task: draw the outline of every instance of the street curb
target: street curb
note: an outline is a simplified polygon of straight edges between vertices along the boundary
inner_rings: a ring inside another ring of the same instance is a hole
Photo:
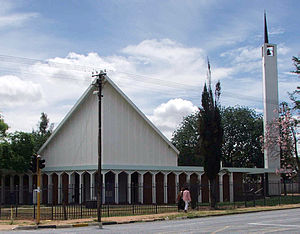
[[[91,226],[100,226],[101,229],[103,227],[101,226],[106,224],[100,224],[95,222],[96,223],[84,223],[72,224],[54,225],[38,225],[22,226],[18,226],[12,229],[13,230],[28,230],[45,229],[54,229],[71,228]],[[117,224],[117,222],[113,223],[112,221],[111,224]],[[111,223],[109,222],[108,222],[109,224]]]
[[[14,228],[11,229],[13,230],[33,230],[37,229],[37,226],[36,225],[32,225],[30,226],[18,226]]]
[[[293,207],[289,208],[283,208],[267,210],[260,210],[243,212],[239,212],[228,214],[214,214],[202,216],[198,215],[192,216],[187,216],[175,217],[174,219],[170,219],[169,217],[162,218],[158,218],[143,220],[139,220],[123,221],[119,222],[113,221],[109,221],[103,222],[99,224],[98,222],[88,223],[67,224],[57,225],[38,225],[22,226],[18,226],[12,229],[13,230],[31,230],[51,228],[54,229],[78,227],[94,226],[98,226],[98,224],[101,229],[103,225],[128,224],[130,223],[147,222],[163,221],[174,220],[181,220],[188,219],[201,218],[217,216],[232,215],[244,214],[249,213],[254,213],[268,211],[284,210],[291,209],[297,209],[300,207]]]
[[[114,221],[108,221],[106,222],[102,222],[102,225],[111,225],[118,224],[118,222]]]
[[[89,225],[86,223],[79,223],[77,224],[73,224],[73,227],[85,227]]]
[[[71,228],[74,226],[71,224],[66,224],[62,225],[56,225],[57,230],[58,229],[63,228]]]
[[[40,225],[36,226],[37,228],[38,229],[42,229],[45,228],[43,229],[47,228],[51,229],[56,228],[56,225]]]

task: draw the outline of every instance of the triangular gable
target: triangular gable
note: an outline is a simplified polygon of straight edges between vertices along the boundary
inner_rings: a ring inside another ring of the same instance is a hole
[[[105,76],[106,81],[124,98],[127,102],[153,129],[176,153],[177,154],[179,154],[179,152],[176,148],[161,132],[139,109],[121,90],[108,76]],[[56,128],[48,139],[39,150],[38,153],[41,153],[56,135],[72,115],[80,106],[89,95],[92,91],[94,91],[95,87],[91,84],[72,108]]]

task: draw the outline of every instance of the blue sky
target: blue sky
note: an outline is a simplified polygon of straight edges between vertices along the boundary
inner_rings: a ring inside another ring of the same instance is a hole
[[[1,38],[0,49],[0,78],[0,111],[12,129],[30,131],[36,124],[42,111],[47,112],[52,122],[58,123],[80,96],[90,83],[92,70],[107,69],[108,74],[146,115],[169,137],[184,115],[191,113],[200,103],[200,96],[206,75],[206,57],[209,56],[212,68],[212,83],[220,79],[223,91],[220,103],[225,106],[244,105],[255,109],[260,113],[262,109],[262,89],[261,46],[263,42],[263,10],[267,11],[269,41],[278,45],[278,64],[280,101],[287,100],[287,92],[293,90],[299,82],[297,76],[288,73],[293,69],[291,58],[300,54],[299,4],[298,0],[242,1],[233,0],[225,1],[206,0],[190,1],[60,1],[56,0],[42,1],[33,0],[21,1],[0,1],[0,34]],[[13,57],[37,59],[42,61],[19,59]],[[74,78],[71,85],[67,77]],[[74,67],[62,66],[66,63]],[[12,56],[9,63],[7,56]]]

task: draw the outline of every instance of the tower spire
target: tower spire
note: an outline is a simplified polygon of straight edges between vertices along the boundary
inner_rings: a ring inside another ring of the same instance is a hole
[[[268,38],[267,24],[266,15],[266,11],[264,11],[264,43],[269,43]]]

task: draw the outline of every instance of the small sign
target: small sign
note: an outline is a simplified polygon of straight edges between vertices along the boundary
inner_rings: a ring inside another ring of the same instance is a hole
[[[37,204],[37,194],[39,190],[38,189],[34,189],[33,192],[33,204]]]

